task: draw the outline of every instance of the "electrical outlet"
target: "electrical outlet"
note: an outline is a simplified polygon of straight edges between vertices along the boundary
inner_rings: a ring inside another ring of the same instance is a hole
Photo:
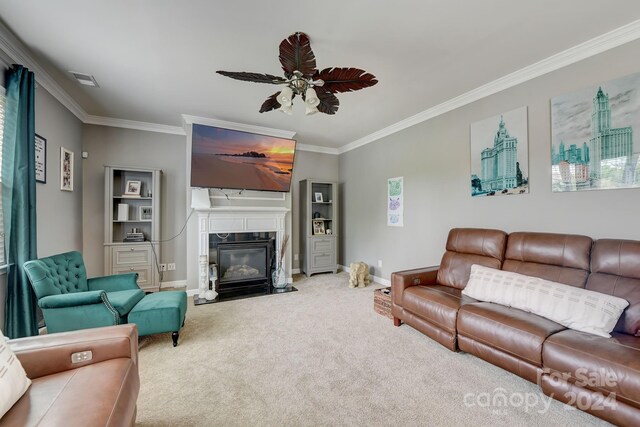
[[[174,271],[176,268],[176,264],[174,263],[168,263],[167,265],[167,269],[170,271]]]
[[[382,268],[383,264],[382,260],[380,258],[377,262],[377,266],[378,268]]]
[[[294,261],[298,261],[299,259],[299,254],[294,254]]]
[[[167,271],[167,264],[160,264],[160,271]]]

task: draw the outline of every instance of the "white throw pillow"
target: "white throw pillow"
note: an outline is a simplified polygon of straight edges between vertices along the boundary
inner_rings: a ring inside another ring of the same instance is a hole
[[[2,333],[0,330],[0,417],[1,419],[22,396],[30,386],[31,382],[18,359],[8,346]]]
[[[630,304],[622,298],[516,273],[489,268],[478,265],[472,265],[469,281],[462,293],[477,300],[491,302],[515,308],[542,316],[558,323],[568,328],[608,338],[625,308]]]

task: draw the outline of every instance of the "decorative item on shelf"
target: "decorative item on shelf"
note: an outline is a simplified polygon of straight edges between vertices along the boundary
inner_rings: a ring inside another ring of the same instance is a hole
[[[129,217],[129,205],[127,204],[118,204],[118,210],[117,221],[128,221]]]
[[[139,209],[139,220],[142,221],[149,222],[147,221],[152,221],[152,206],[140,206]]]
[[[321,192],[315,192],[314,194],[315,198],[315,202],[318,203],[322,203],[323,201],[323,196]]]
[[[297,32],[280,42],[279,51],[279,59],[286,78],[260,73],[217,71],[218,74],[238,80],[260,83],[281,85],[285,86],[282,90],[270,96],[262,105],[259,111],[261,113],[277,109],[289,115],[293,114],[292,107],[292,102],[296,95],[302,98],[306,106],[306,114],[310,115],[319,112],[331,115],[337,113],[339,106],[339,100],[333,93],[356,91],[374,85],[378,82],[375,76],[363,70],[356,68],[339,68],[335,67],[317,70],[315,56],[311,48],[309,38],[305,33]]]
[[[125,197],[140,197],[141,187],[141,181],[137,180],[129,180],[126,182],[126,186],[125,191],[123,195]]]
[[[332,230],[330,229],[326,229],[326,234],[328,235],[332,235]]]
[[[316,235],[324,235],[325,233],[325,228],[324,221],[322,220],[314,220],[312,221],[313,225],[313,234]]]
[[[144,239],[144,235],[140,229],[138,228],[132,228],[131,232],[125,232],[125,237],[122,242],[142,242],[146,239]]]
[[[322,217],[321,213],[316,211],[316,212],[313,213],[313,218],[316,219],[322,218]]]
[[[277,289],[282,289],[288,286],[287,280],[286,273],[283,267],[283,260],[286,253],[287,246],[289,239],[289,235],[285,235],[281,243],[279,253],[277,265],[276,269],[272,273],[272,286]]]

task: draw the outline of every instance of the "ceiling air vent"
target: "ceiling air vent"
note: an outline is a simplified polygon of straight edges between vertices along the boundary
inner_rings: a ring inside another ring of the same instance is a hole
[[[99,87],[98,83],[92,75],[77,72],[71,71],[69,71],[75,78],[79,83],[83,85],[95,87]]]

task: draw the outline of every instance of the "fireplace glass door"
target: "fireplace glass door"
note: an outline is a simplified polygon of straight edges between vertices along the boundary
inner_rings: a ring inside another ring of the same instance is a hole
[[[268,280],[268,244],[264,243],[238,243],[219,244],[218,249],[219,287],[222,288],[231,286],[235,286],[241,283],[248,283]]]

